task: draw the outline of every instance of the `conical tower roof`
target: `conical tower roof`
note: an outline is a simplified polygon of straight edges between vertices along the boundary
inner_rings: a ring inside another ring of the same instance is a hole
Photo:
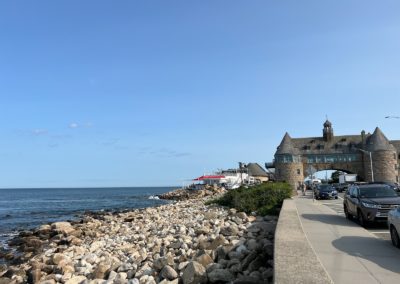
[[[286,132],[280,144],[277,149],[276,154],[298,154],[298,152],[294,146],[293,147],[292,139],[288,133]]]
[[[332,127],[332,123],[327,119],[323,125],[325,127]]]
[[[380,129],[381,128],[377,127],[376,128],[374,132],[367,140],[367,147],[369,151],[389,150],[393,150],[393,146],[391,145],[389,141]]]

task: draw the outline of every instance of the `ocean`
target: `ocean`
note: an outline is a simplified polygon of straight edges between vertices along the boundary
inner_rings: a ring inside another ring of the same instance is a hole
[[[20,231],[34,228],[42,224],[46,224],[52,222],[70,220],[76,219],[86,211],[119,210],[149,207],[168,203],[166,200],[149,199],[150,196],[167,192],[177,187],[126,187],[124,188],[68,188],[0,189],[0,247],[7,248],[7,240],[13,237]]]

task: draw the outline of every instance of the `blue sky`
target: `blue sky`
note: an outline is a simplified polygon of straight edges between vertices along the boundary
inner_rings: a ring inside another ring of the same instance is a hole
[[[395,1],[203,1],[0,1],[0,187],[150,186],[179,185],[182,181],[221,168],[235,167],[238,161],[263,163],[270,161],[286,130],[293,137],[316,136],[321,133],[326,114],[332,122],[336,134],[357,134],[363,129],[372,132],[378,125],[389,139],[400,139],[400,119],[384,119],[388,115],[400,116],[400,3]]]

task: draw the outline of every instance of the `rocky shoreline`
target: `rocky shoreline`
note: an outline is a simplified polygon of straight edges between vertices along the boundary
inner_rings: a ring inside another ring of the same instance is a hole
[[[204,201],[221,193],[220,189],[199,192],[177,199],[182,200],[171,204],[125,212],[107,213],[87,215],[78,222],[59,222],[48,225],[44,225],[33,231],[23,233],[17,238],[11,241],[10,245],[18,248],[18,254],[3,255],[10,263],[0,266],[0,283],[38,283],[47,284],[64,283],[69,284],[92,283],[140,284],[169,283],[179,284],[216,283],[272,283],[273,271],[273,261],[274,233],[277,221],[276,216],[249,216],[242,212],[213,205],[207,206]]]

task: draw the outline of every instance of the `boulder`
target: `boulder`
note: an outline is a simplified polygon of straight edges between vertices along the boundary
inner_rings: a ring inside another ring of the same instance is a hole
[[[224,236],[220,235],[216,237],[211,243],[208,247],[208,249],[213,250],[214,250],[219,247],[219,246],[224,245],[228,242],[227,241]]]
[[[94,278],[101,279],[105,279],[107,275],[108,272],[110,271],[111,265],[107,263],[102,262],[98,264],[98,265],[95,269],[93,273]]]
[[[39,283],[40,280],[42,275],[41,274],[41,270],[37,268],[35,269],[31,269],[28,274],[28,282],[33,283]]]
[[[189,263],[185,268],[182,275],[182,280],[184,284],[198,284],[207,283],[207,277],[206,270],[203,265],[195,261],[191,261],[193,262],[189,262]]]
[[[51,229],[59,233],[61,233],[65,235],[69,235],[71,233],[75,230],[69,222],[56,222],[51,225]]]
[[[170,280],[174,280],[174,279],[178,278],[178,273],[171,267],[169,265],[165,265],[163,269],[161,270],[160,274],[161,278]]]
[[[224,269],[215,269],[208,274],[208,278],[211,283],[221,283],[219,282],[225,283],[233,281],[235,278],[233,274],[228,270]]]
[[[211,263],[213,263],[213,259],[207,254],[203,254],[199,256],[195,259],[198,263],[199,263],[203,265],[205,267]]]

